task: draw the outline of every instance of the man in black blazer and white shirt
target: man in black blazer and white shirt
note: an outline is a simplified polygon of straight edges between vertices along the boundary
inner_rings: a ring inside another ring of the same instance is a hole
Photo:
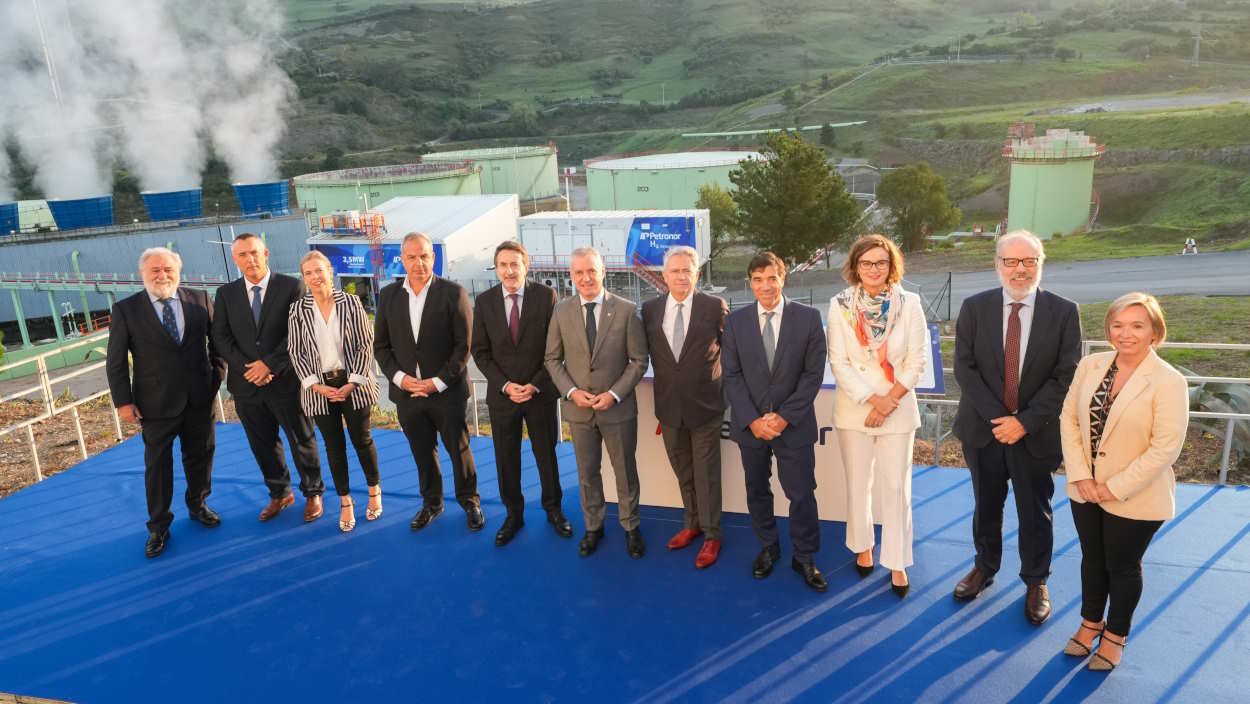
[[[641,313],[654,375],[654,404],[667,455],[676,476],[685,509],[684,527],[668,543],[669,550],[683,549],[701,534],[705,539],[695,560],[696,569],[706,568],[717,561],[722,542],[721,519],[722,492],[720,444],[726,406],[722,389],[721,338],[729,308],[724,300],[697,291],[699,264],[697,250],[686,246],[674,246],[665,251],[662,275],[669,292],[644,303]]]
[[[304,295],[303,285],[298,279],[269,270],[267,248],[259,236],[246,232],[235,239],[231,248],[233,260],[244,276],[217,289],[212,334],[216,347],[229,363],[226,386],[234,398],[236,410],[263,475],[271,500],[258,516],[261,522],[270,520],[295,502],[279,429],[285,432],[300,479],[300,489],[306,500],[304,521],[312,521],[322,516],[323,483],[313,421],[300,409],[300,383],[291,367],[288,351],[288,316],[290,307]]]
[[[434,246],[428,236],[415,232],[406,234],[401,245],[401,259],[407,273],[404,281],[390,284],[381,290],[375,321],[375,357],[390,385],[389,398],[396,404],[399,423],[409,443],[418,470],[423,506],[410,523],[411,530],[421,530],[443,511],[443,482],[437,456],[436,438],[440,435],[451,459],[456,499],[466,512],[468,527],[476,532],[485,526],[477,490],[476,472],[465,417],[469,393],[466,370],[469,357],[472,312],[466,290],[458,284],[434,275]]]
[[[973,295],[963,302],[957,321],[954,371],[961,393],[954,429],[970,468],[975,500],[973,527],[976,555],[975,566],[955,587],[956,600],[972,600],[991,582],[1001,563],[1003,510],[1010,481],[1014,491],[1019,524],[1020,577],[1026,584],[1025,616],[1035,625],[1045,622],[1051,611],[1047,587],[1053,546],[1052,500],[1054,489],[1053,473],[1063,461],[1058,416],[1081,355],[1081,329],[1077,304],[1039,288],[1044,260],[1043,244],[1028,231],[1016,230],[999,237],[996,249],[996,269],[1003,286]]]
[[[561,510],[562,495],[556,451],[558,432],[556,408],[559,396],[544,365],[547,331],[557,298],[555,290],[536,282],[527,281],[528,252],[521,243],[509,240],[498,245],[494,255],[495,271],[501,283],[476,297],[471,348],[474,361],[488,380],[486,398],[490,417],[501,501],[508,513],[496,536],[496,546],[506,545],[523,525],[524,499],[521,488],[521,457],[522,421],[527,428],[541,486],[541,504],[557,534],[568,539],[574,533],[570,522]]]
[[[145,553],[149,558],[161,555],[169,538],[169,527],[172,521],[173,462],[172,449],[175,438],[180,440],[182,462],[187,485],[185,499],[191,519],[211,528],[220,524],[220,517],[204,503],[211,490],[211,474],[215,443],[213,404],[226,364],[216,352],[209,333],[213,312],[206,292],[179,287],[181,260],[178,254],[160,247],[145,250],[138,261],[145,290],[117,302],[112,309],[106,363],[107,377],[114,406],[124,421],[141,423],[145,452],[145,482],[149,521]]]

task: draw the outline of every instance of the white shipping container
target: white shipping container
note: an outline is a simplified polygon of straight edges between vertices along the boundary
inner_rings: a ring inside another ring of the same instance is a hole
[[[574,249],[585,246],[594,247],[602,254],[608,269],[632,268],[635,253],[639,261],[650,269],[662,269],[662,252],[674,244],[684,244],[694,247],[699,254],[701,262],[706,260],[710,244],[710,215],[707,209],[683,210],[645,210],[546,212],[520,217],[517,222],[517,236],[531,254],[531,267],[560,268],[567,266],[569,256]]]

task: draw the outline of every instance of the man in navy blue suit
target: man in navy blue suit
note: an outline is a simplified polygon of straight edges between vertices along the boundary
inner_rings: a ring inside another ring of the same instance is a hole
[[[772,459],[776,457],[780,484],[790,504],[790,534],[793,550],[792,567],[814,591],[826,591],[828,582],[811,560],[819,548],[819,519],[815,496],[814,447],[819,435],[813,404],[822,384],[828,354],[821,316],[817,309],[783,298],[786,265],[774,253],[766,252],[755,256],[748,265],[750,286],[757,303],[727,315],[722,342],[723,385],[731,410],[730,437],[739,444],[745,475],[747,499],[752,526],[763,547],[753,564],[753,574],[758,580],[767,577],[780,557],[779,538],[770,483]]]

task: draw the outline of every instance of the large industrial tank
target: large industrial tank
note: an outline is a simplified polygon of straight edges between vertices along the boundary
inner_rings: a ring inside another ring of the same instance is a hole
[[[60,231],[110,226],[114,224],[113,205],[113,195],[109,195],[70,199],[48,199],[47,203],[57,227]]]
[[[1044,136],[1033,136],[1032,125],[1017,124],[1012,127],[1011,135],[1004,145],[1003,156],[1011,160],[1007,230],[1025,229],[1046,240],[1056,234],[1065,235],[1084,228],[1092,221],[1091,204],[1097,200],[1092,190],[1094,163],[1106,150],[1082,132],[1051,128]]]
[[[233,187],[239,204],[241,213],[246,216],[268,216],[273,217],[284,216],[290,214],[289,203],[289,190],[287,181],[276,181],[272,182],[248,183],[234,183]]]
[[[140,194],[152,221],[180,220],[202,217],[202,190],[198,188],[173,191],[145,191]]]
[[[292,179],[299,206],[320,214],[326,214],[338,211],[371,209],[395,197],[403,196],[482,195],[482,185],[477,169],[470,163],[462,160],[448,163],[424,163],[352,168],[301,175]]]
[[[18,206],[17,202],[10,202],[8,203],[0,203],[0,236],[7,236],[11,234],[17,233],[20,229]]]
[[[620,158],[608,158],[589,160],[585,163],[590,210],[665,209],[693,209],[698,198],[698,188],[714,182],[727,190],[733,188],[728,175],[742,160],[763,158],[757,151],[712,151],[657,154]]]
[[[517,194],[520,200],[544,199],[559,195],[560,190],[557,172],[557,161],[558,151],[553,143],[543,146],[522,146],[461,150],[427,154],[422,157],[423,163],[454,164],[468,162],[480,169],[481,189],[482,194]]]

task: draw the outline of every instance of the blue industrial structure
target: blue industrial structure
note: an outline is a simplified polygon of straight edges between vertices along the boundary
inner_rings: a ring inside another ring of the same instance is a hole
[[[0,203],[0,236],[6,236],[19,231],[20,227],[18,205],[15,201],[11,203]]]
[[[49,199],[47,203],[59,230],[63,231],[87,228],[106,227],[114,225],[113,204],[113,195],[109,195],[72,199]]]
[[[202,189],[196,188],[185,190],[157,192],[149,191],[140,194],[152,221],[182,220],[202,217]]]
[[[267,215],[280,216],[289,214],[289,190],[287,181],[244,184],[236,182],[233,186],[243,216]]]

